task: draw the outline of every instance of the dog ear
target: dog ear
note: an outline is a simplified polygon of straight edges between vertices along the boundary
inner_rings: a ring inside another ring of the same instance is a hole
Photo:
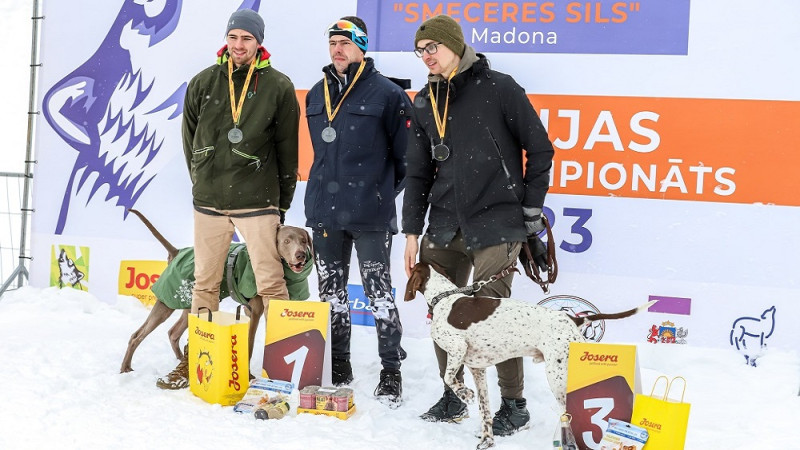
[[[407,284],[405,294],[404,300],[409,301],[414,300],[416,296],[416,292],[421,291],[422,283],[421,277],[418,270],[413,270]]]
[[[311,258],[315,260],[315,255],[313,245],[313,241],[309,232],[303,228],[301,228],[302,230],[305,234],[311,254]]]

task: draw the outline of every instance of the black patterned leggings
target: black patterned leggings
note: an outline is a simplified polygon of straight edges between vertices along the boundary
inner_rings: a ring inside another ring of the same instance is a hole
[[[313,241],[319,285],[320,300],[331,303],[331,346],[333,359],[350,360],[351,321],[347,288],[352,250],[355,246],[363,288],[374,316],[378,342],[378,351],[383,367],[387,369],[400,369],[400,346],[402,334],[402,326],[392,293],[390,266],[390,259],[392,236],[390,232],[370,232],[324,231],[320,229],[313,229]]]

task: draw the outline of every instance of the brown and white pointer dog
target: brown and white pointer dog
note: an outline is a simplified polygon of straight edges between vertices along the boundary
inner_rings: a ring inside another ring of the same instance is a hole
[[[307,264],[313,264],[313,251],[307,250],[312,247],[311,239],[307,231],[299,227],[281,225],[278,231],[276,244],[279,254],[285,263],[293,272],[298,273],[302,272]],[[157,327],[170,317],[174,311],[162,301],[156,301],[142,326],[133,333],[129,341],[119,373],[125,373],[133,370],[131,365],[133,354],[141,342]],[[252,359],[255,335],[262,315],[266,313],[264,304],[261,297],[257,296],[249,300],[251,319],[249,329],[249,352]],[[171,347],[179,360],[183,358],[183,352],[179,346],[179,340],[188,327],[188,309],[184,309],[178,321],[168,330],[168,336]],[[160,243],[164,246],[168,253],[168,265],[179,252],[139,211],[133,209],[128,210],[137,215]],[[310,259],[306,255],[312,255]]]
[[[544,362],[547,378],[554,396],[564,411],[566,404],[566,380],[569,343],[586,341],[579,330],[580,325],[590,321],[628,317],[648,308],[655,300],[625,312],[610,314],[599,314],[578,318],[534,304],[513,299],[466,296],[444,275],[426,263],[418,263],[412,270],[405,293],[405,301],[413,300],[418,292],[422,293],[432,311],[431,337],[448,355],[444,381],[463,402],[471,403],[474,399],[474,392],[456,379],[457,370],[463,365],[470,369],[476,384],[482,421],[480,442],[477,449],[485,449],[494,445],[485,368],[515,357],[532,356],[535,363]]]

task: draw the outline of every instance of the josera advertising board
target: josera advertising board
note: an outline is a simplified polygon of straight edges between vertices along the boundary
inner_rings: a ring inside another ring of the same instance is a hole
[[[575,312],[625,310],[654,298],[663,299],[646,314],[586,331],[608,342],[631,342],[643,345],[683,345],[726,346],[756,358],[763,346],[795,346],[790,318],[799,315],[800,235],[793,231],[800,220],[798,188],[800,94],[798,54],[800,3],[780,0],[762,4],[740,0],[544,1],[477,1],[471,2],[380,0],[269,2],[254,0],[164,0],[156,2],[86,0],[79,9],[67,2],[44,2],[38,99],[42,114],[37,117],[31,284],[45,286],[61,281],[112,303],[132,274],[127,262],[164,260],[164,249],[127,209],[135,206],[178,248],[192,245],[191,187],[181,144],[182,101],[189,78],[215,61],[230,13],[240,7],[258,10],[267,23],[264,45],[270,52],[272,66],[290,76],[302,106],[308,89],[322,77],[321,68],[330,62],[324,29],[341,16],[357,14],[368,24],[368,55],[384,75],[411,79],[410,96],[425,85],[427,70],[412,51],[414,30],[428,17],[446,12],[461,24],[467,44],[486,56],[494,69],[510,74],[525,89],[556,150],[545,211],[552,223],[561,276],[547,296],[523,276],[514,279],[513,296]],[[305,119],[301,117],[300,180],[286,223],[305,226],[302,201],[312,154]],[[427,335],[425,305],[421,300],[398,303],[406,335]],[[402,258],[405,238],[398,234],[393,244],[392,283],[401,293],[406,281]],[[64,257],[75,259],[75,249],[91,249],[91,258],[78,259],[80,276],[58,260],[60,246],[67,246]],[[311,275],[312,297],[316,292],[316,275]],[[355,284],[360,276],[354,269],[349,279]],[[402,195],[396,199],[399,217]]]

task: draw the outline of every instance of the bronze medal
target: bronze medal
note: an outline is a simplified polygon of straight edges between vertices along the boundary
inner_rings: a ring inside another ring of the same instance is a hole
[[[432,149],[432,154],[434,159],[440,162],[447,160],[450,155],[450,151],[449,147],[444,144],[437,144]]]
[[[452,71],[447,79],[447,91],[445,101],[443,114],[440,116],[437,103],[438,87],[434,95],[432,84],[429,82],[430,99],[432,108],[432,112],[440,140],[440,144],[432,146],[432,157],[437,161],[442,162],[448,159],[450,155],[450,149],[443,142],[446,133],[447,115],[449,103],[450,81],[457,71],[457,67]],[[421,96],[416,97],[420,98]]]

